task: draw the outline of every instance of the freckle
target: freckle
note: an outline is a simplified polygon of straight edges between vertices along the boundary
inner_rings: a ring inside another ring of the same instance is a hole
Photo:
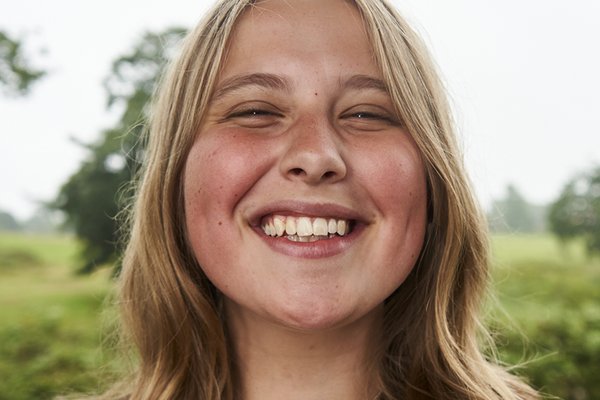
[[[218,221],[218,225],[221,226],[222,225],[222,221]]]
[[[316,96],[318,96],[318,93],[316,92],[313,94]]]

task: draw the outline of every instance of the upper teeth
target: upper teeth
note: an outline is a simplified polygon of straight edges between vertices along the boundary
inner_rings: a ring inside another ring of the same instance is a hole
[[[318,218],[284,216],[278,215],[274,215],[263,219],[261,227],[266,234],[270,236],[291,236],[296,235],[300,237],[315,236],[327,236],[335,234],[342,236],[349,232],[349,220],[329,218],[316,217]]]

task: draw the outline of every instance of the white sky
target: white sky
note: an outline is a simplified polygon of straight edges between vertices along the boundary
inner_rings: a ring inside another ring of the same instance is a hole
[[[471,0],[394,0],[400,9],[424,36],[438,63],[452,95],[470,174],[483,204],[503,195],[506,184],[514,182],[529,200],[540,204],[553,200],[569,177],[600,162],[600,0],[515,0],[493,1]],[[85,0],[0,0],[0,28],[25,39],[36,65],[49,69],[49,75],[34,87],[30,96],[18,99],[0,98],[0,208],[25,219],[36,207],[37,202],[52,199],[60,186],[76,169],[86,154],[70,137],[86,142],[96,141],[101,130],[112,125],[117,116],[106,111],[102,79],[108,74],[112,60],[127,51],[145,30],[159,30],[174,25],[192,27],[208,4],[206,0]]]

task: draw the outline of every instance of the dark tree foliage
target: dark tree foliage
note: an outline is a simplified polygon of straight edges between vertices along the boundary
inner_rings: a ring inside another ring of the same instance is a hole
[[[578,175],[568,182],[562,191],[558,199],[551,205],[549,215],[549,224],[553,233],[563,240],[567,240],[580,237],[584,239],[589,253],[600,253],[600,166],[589,172]]]
[[[126,206],[127,198],[123,193],[138,169],[143,157],[143,148],[142,137],[145,127],[146,110],[157,80],[176,43],[186,31],[179,28],[172,28],[158,34],[148,32],[133,48],[128,54],[120,57],[113,62],[111,73],[104,83],[108,97],[108,107],[120,106],[123,110],[120,119],[116,126],[102,132],[100,140],[96,144],[84,145],[90,152],[79,168],[61,188],[53,206],[66,214],[66,226],[72,228],[83,244],[81,273],[89,273],[99,266],[118,260],[119,227],[118,214]]]
[[[26,94],[33,83],[45,75],[45,72],[31,67],[25,56],[22,43],[17,40],[12,38],[2,31],[0,31],[0,90],[5,95],[13,96]]]

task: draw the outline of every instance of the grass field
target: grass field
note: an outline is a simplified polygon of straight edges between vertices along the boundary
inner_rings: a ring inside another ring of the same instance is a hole
[[[111,289],[109,271],[105,269],[91,276],[75,276],[77,242],[69,236],[36,236],[0,234],[0,400],[50,399],[61,393],[98,391],[109,382],[115,368],[114,353],[100,346],[106,331],[103,313],[105,297]],[[526,377],[537,387],[560,398],[577,400],[600,399],[600,269],[600,260],[588,258],[576,242],[563,247],[550,236],[495,236],[493,242],[494,266],[494,288],[499,304],[491,303],[490,322],[496,334],[501,358],[511,364],[523,364],[516,372]]]
[[[76,276],[73,271],[76,264],[77,244],[72,238],[65,236],[34,236],[1,234],[0,239],[0,400],[49,399],[62,392],[95,390],[106,376],[103,366],[106,360],[100,350],[102,318],[102,305],[110,287],[107,271],[90,276]]]
[[[536,387],[560,398],[577,400],[600,399],[600,260],[586,255],[581,243],[560,244],[554,237],[540,235],[528,236],[506,236],[495,236],[493,241],[494,257],[494,288],[500,303],[493,314],[501,334],[498,341],[502,358],[510,363],[525,363],[519,373],[530,378]]]

